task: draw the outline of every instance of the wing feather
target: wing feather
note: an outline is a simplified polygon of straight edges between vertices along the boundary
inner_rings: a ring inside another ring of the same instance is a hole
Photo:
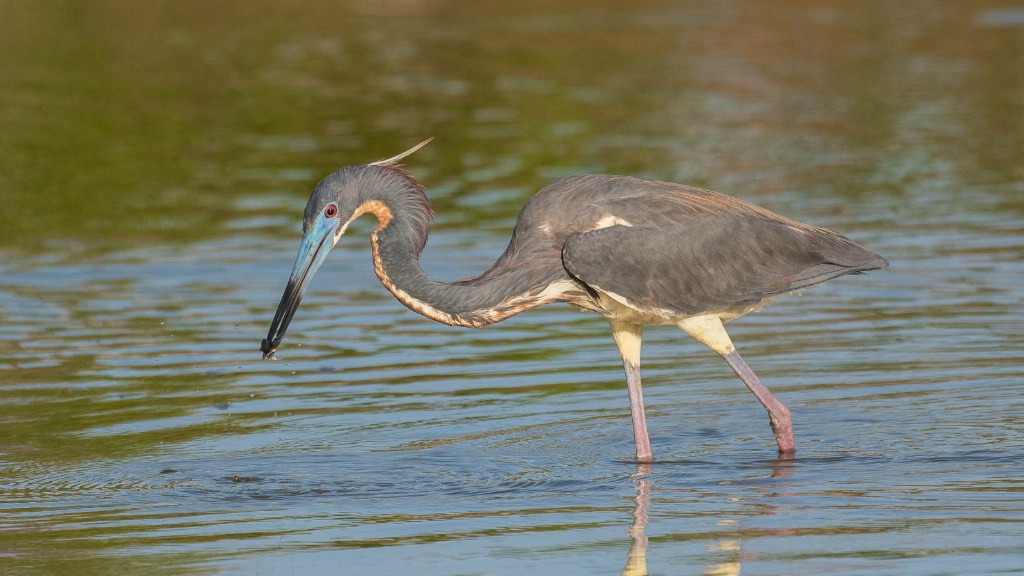
[[[885,266],[885,260],[839,234],[825,229],[800,225],[756,212],[703,214],[672,227],[613,226],[571,236],[564,244],[562,254],[563,265],[573,276],[599,290],[619,295],[644,311],[669,311],[675,314],[689,315],[754,305],[765,299],[816,284],[838,276]]]

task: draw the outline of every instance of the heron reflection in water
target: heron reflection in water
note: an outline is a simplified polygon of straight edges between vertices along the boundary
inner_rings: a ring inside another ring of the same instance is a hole
[[[265,359],[272,359],[315,272],[354,219],[368,213],[380,223],[370,237],[374,270],[381,283],[405,306],[435,321],[454,326],[482,328],[543,304],[565,302],[607,318],[625,368],[637,462],[653,461],[641,390],[640,347],[645,325],[675,325],[722,356],[767,411],[781,456],[792,455],[796,450],[790,413],[742,360],[722,324],[763,307],[778,297],[837,277],[887,267],[886,260],[834,231],[797,222],[731,196],[679,184],[614,175],[579,175],[559,179],[536,193],[522,209],[506,251],[481,275],[449,283],[431,279],[418,263],[429,233],[433,214],[423,187],[398,162],[426,144],[428,140],[390,159],[340,169],[320,181],[305,207],[302,239],[295,263],[267,337],[260,346]]]

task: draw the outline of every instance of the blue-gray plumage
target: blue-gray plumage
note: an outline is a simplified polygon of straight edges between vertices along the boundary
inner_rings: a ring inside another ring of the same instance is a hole
[[[765,407],[782,456],[795,452],[790,413],[757,378],[736,351],[721,323],[761,308],[776,297],[841,276],[886,267],[885,259],[831,230],[798,223],[741,200],[698,188],[625,176],[585,175],[562,178],[539,191],[523,208],[506,251],[482,275],[449,283],[430,279],[418,262],[429,233],[432,211],[422,186],[397,163],[427,143],[423,143],[399,156],[370,164],[343,168],[320,181],[307,204],[303,222],[303,238],[293,270],[269,332],[260,349],[272,359],[314,273],[354,219],[368,212],[380,221],[370,238],[375,272],[386,288],[407,307],[436,321],[455,326],[481,327],[547,303],[566,302],[608,318],[625,367],[638,462],[650,462],[653,457],[647,431],[640,381],[640,344],[644,325],[676,325],[720,354]]]

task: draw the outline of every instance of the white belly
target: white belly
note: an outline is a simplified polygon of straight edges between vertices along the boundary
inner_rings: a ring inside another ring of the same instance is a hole
[[[774,301],[776,297],[767,298],[755,304],[746,306],[729,308],[693,314],[680,314],[667,310],[644,310],[636,304],[617,294],[596,289],[602,310],[596,310],[611,321],[634,324],[649,325],[677,325],[682,321],[688,318],[707,316],[717,317],[723,322],[729,321],[751,312],[758,311]]]

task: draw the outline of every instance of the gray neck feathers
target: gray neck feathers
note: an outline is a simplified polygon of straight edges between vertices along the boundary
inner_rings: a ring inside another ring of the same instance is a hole
[[[544,302],[531,303],[531,297],[542,291],[548,284],[564,275],[560,262],[539,275],[538,266],[519,266],[521,251],[514,241],[502,256],[483,275],[449,283],[431,279],[422,268],[419,259],[427,239],[433,214],[422,186],[398,167],[367,167],[360,189],[361,202],[380,201],[390,212],[390,220],[373,234],[379,262],[375,262],[378,275],[387,288],[410,309],[443,323],[464,326],[480,326],[496,322]]]

